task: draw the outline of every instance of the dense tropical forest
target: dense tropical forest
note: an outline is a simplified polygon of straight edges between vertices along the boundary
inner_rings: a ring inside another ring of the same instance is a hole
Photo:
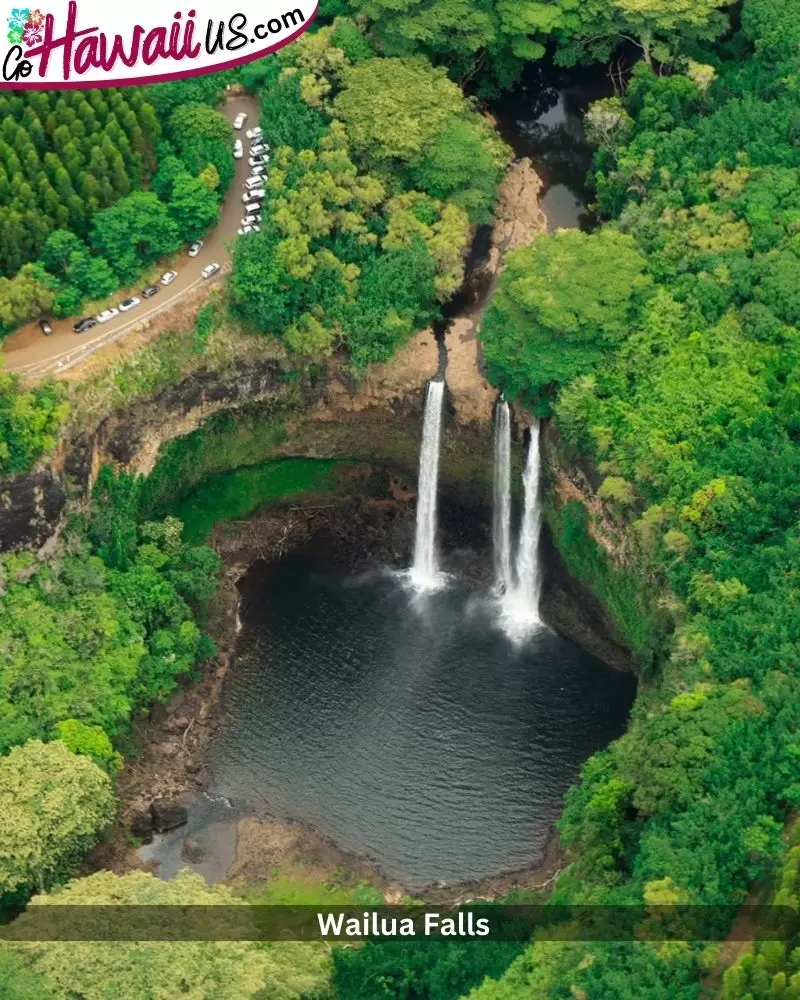
[[[585,125],[596,150],[592,178],[598,227],[547,234],[509,255],[480,334],[492,384],[557,427],[561,462],[590,462],[599,475],[598,499],[625,556],[620,568],[597,543],[594,516],[577,499],[551,513],[551,529],[570,569],[609,606],[636,659],[641,686],[627,734],[587,762],[558,825],[567,865],[547,896],[550,904],[742,904],[755,884],[765,898],[798,909],[800,848],[793,820],[800,802],[800,613],[798,587],[800,485],[800,3],[796,0],[746,0],[732,7],[712,0],[594,0],[586,4],[462,0],[325,0],[316,28],[276,55],[226,76],[136,90],[0,96],[0,328],[7,332],[43,310],[66,316],[136,279],[144,267],[211,228],[233,174],[230,127],[216,109],[225,82],[257,94],[274,156],[261,233],[237,242],[224,307],[251,335],[277,337],[299,370],[334,354],[354,373],[388,358],[458,290],[474,228],[490,220],[498,186],[512,154],[484,117],[482,103],[516,84],[527,63],[545,58],[567,68],[626,56],[616,95],[592,104]],[[204,624],[219,565],[213,550],[186,542],[179,520],[146,516],[145,483],[102,470],[89,509],[72,517],[48,559],[18,552],[0,562],[0,803],[0,883],[7,912],[51,902],[241,902],[230,890],[186,875],[165,883],[145,874],[69,876],[116,814],[114,787],[133,716],[215,655]],[[165,996],[473,1000],[666,1000],[800,998],[800,941],[760,943],[721,962],[721,947],[704,942],[534,942],[530,943],[378,944],[332,950],[297,944],[17,944],[0,950],[0,994],[20,1000]],[[54,447],[69,408],[64,387],[0,376],[0,475],[25,471]]]
[[[146,265],[178,249],[185,242],[201,237],[218,219],[220,204],[233,176],[232,127],[217,109],[223,82],[213,77],[188,85],[165,84],[144,90],[33,91],[0,96],[0,234],[0,337],[43,312],[65,317],[78,313],[84,300],[99,300],[136,280]]]

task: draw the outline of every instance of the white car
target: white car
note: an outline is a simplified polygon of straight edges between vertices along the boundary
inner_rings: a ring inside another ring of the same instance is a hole
[[[113,307],[103,311],[96,316],[97,322],[102,324],[110,320],[119,315],[119,309]]]
[[[237,231],[237,235],[242,236],[253,232],[257,233],[261,231],[261,227],[257,225],[248,225],[250,224],[244,226]]]
[[[262,156],[266,156],[268,149],[267,145],[261,144],[256,144],[251,147],[250,151],[251,157]]]
[[[187,253],[190,258],[194,258],[198,255],[204,244],[202,240],[193,242],[189,247]]]
[[[139,305],[141,300],[136,297],[131,297],[119,302],[118,307],[119,311],[124,313],[134,308]]]
[[[269,157],[264,155],[260,155],[258,156],[253,156],[249,157],[248,162],[251,167],[263,165],[269,161]]]
[[[220,265],[217,263],[212,263],[203,268],[201,274],[203,278],[208,279],[219,271],[220,271]]]
[[[243,158],[244,152],[243,144],[241,140],[237,138],[234,143],[233,155],[235,159],[239,159]]]
[[[254,127],[245,133],[246,137],[251,140],[257,138],[261,136],[263,131],[261,127]]]
[[[160,281],[162,285],[166,286],[172,283],[177,277],[177,272],[173,271],[167,271],[161,276]]]
[[[241,129],[247,120],[248,116],[245,112],[240,112],[235,118],[233,122],[233,128],[237,130]],[[249,139],[249,133],[247,133]]]
[[[253,177],[254,176],[260,176],[265,174],[266,170],[266,165],[256,165],[251,167]]]
[[[262,222],[262,217],[261,213],[246,213],[241,222],[242,227],[243,226],[251,225]]]
[[[261,189],[246,191],[242,196],[242,201],[246,206],[252,203],[257,204],[260,210],[260,204],[265,196],[265,190]]]

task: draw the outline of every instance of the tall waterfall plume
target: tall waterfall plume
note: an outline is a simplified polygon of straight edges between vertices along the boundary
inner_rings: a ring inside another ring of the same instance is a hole
[[[541,530],[541,510],[539,498],[540,459],[539,426],[538,422],[531,426],[529,444],[523,477],[524,499],[522,522],[517,547],[515,567],[515,579],[503,597],[501,604],[501,621],[504,629],[511,639],[520,642],[543,625],[539,615],[539,605],[541,586],[541,571],[538,555],[539,541]]]
[[[444,388],[444,380],[431,380],[427,386],[420,457],[416,519],[416,532],[413,563],[409,577],[414,588],[420,591],[436,590],[444,580],[438,566],[437,537],[437,507],[438,473]]]
[[[495,586],[497,594],[506,594],[513,583],[511,553],[511,436],[510,409],[508,403],[501,397],[495,409],[494,440],[494,470],[493,543]]]
[[[518,546],[516,570],[518,599],[533,621],[539,622],[539,602],[541,586],[541,575],[538,554],[539,541],[541,530],[541,512],[539,498],[540,458],[539,437],[539,427],[538,423],[531,427],[529,447],[523,479],[524,493],[523,517]]]

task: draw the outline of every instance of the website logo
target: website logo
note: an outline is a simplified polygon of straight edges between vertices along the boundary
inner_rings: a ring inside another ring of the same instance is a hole
[[[32,7],[11,7],[7,15],[5,38],[0,35],[0,89],[61,89],[143,84],[188,77],[234,67],[273,52],[306,31],[315,18],[319,0],[240,0],[233,9],[221,0],[191,0],[183,11],[178,5],[166,7],[163,0],[143,0],[134,4],[108,4],[107,0],[60,0],[54,11],[51,0],[47,11]]]

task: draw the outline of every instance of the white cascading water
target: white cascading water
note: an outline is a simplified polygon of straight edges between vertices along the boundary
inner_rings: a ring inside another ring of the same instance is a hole
[[[444,380],[433,380],[428,383],[425,406],[420,457],[416,519],[416,531],[413,563],[409,576],[412,585],[419,591],[430,591],[438,588],[444,580],[438,568],[437,537],[437,506],[438,474]]]
[[[541,512],[539,500],[540,451],[539,446],[539,426],[537,422],[530,428],[530,440],[523,478],[524,496],[523,516],[516,556],[515,581],[502,599],[501,617],[505,631],[512,639],[520,641],[542,625],[539,615],[539,602],[541,586],[541,574],[538,556],[538,551],[541,526]]]
[[[496,592],[500,595],[507,593],[513,584],[511,556],[511,438],[510,409],[507,402],[501,398],[496,406],[494,433],[494,476],[493,543],[495,582]]]

